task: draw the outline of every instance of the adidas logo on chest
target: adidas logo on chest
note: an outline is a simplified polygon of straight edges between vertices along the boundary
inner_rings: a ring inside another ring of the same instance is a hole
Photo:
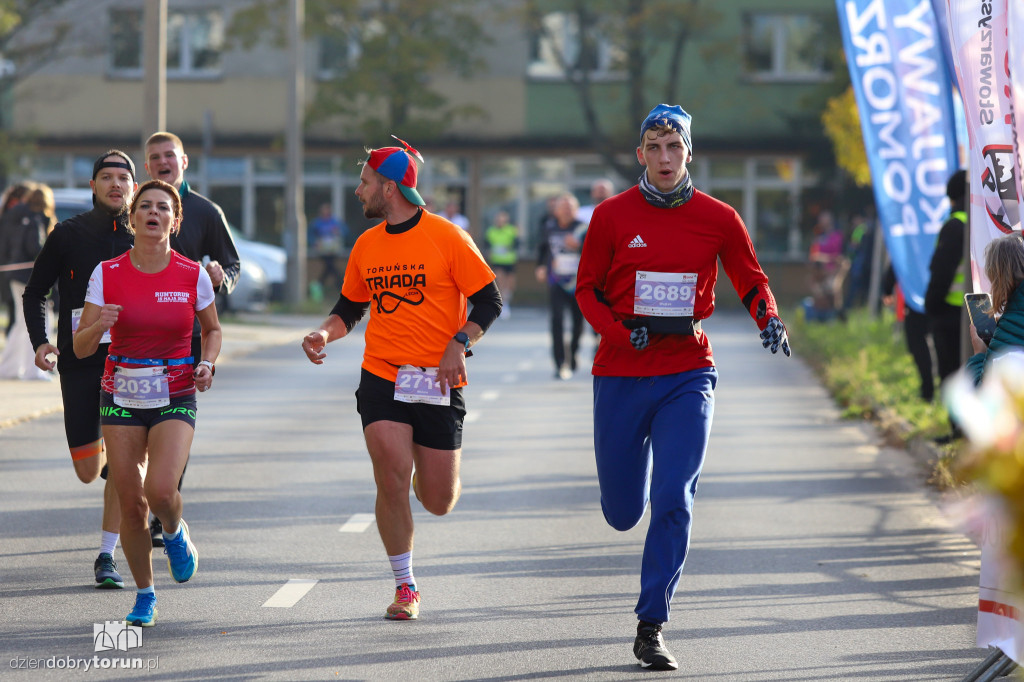
[[[633,240],[629,242],[628,247],[631,248],[645,248],[648,246],[643,240],[639,234]]]

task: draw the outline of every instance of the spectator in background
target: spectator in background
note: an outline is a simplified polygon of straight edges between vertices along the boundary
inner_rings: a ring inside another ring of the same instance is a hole
[[[450,199],[445,205],[442,216],[465,231],[469,231],[470,227],[470,223],[467,217],[460,213],[458,200]]]
[[[809,280],[811,304],[804,303],[808,319],[824,321],[838,314],[842,319],[843,284],[849,265],[844,255],[844,242],[842,232],[837,228],[832,212],[824,209],[819,214],[813,229],[813,237],[809,253],[809,265],[811,269]]]
[[[966,171],[961,169],[952,174],[947,183],[946,193],[950,202],[950,215],[940,230],[929,266],[930,277],[925,295],[925,308],[935,350],[938,376],[940,383],[959,369],[961,362],[961,346],[963,298],[966,291],[966,271],[968,260],[965,253],[964,232],[968,225],[968,215],[965,210],[966,180]],[[939,438],[938,442],[946,442],[961,435],[959,427],[952,423],[950,436]]]
[[[20,217],[20,221],[11,224],[0,237],[6,243],[0,244],[0,250],[8,254],[12,262],[31,264],[27,267],[9,272],[11,296],[15,300],[21,299],[31,272],[31,267],[42,248],[44,241],[56,224],[56,213],[52,190],[46,184],[38,184],[29,193],[8,215]],[[35,353],[30,340],[22,311],[16,306],[8,330],[8,340],[0,359],[0,378],[13,378],[27,380],[50,380],[52,375],[35,366]]]
[[[46,237],[56,224],[55,204],[52,190],[46,184],[34,184],[29,191],[16,206],[4,214],[8,219],[0,236],[0,253],[5,253],[11,263],[30,263],[25,269],[11,271],[10,280],[23,284],[27,283],[31,270],[31,266],[42,247]]]
[[[926,402],[931,402],[934,398],[934,365],[929,338],[930,334],[927,315],[912,308],[907,304],[904,298],[897,290],[898,285],[891,262],[882,278],[881,288],[884,304],[893,306],[896,311],[897,317],[903,323],[903,333],[908,350],[918,371],[920,383],[919,396]]]
[[[16,233],[20,233],[20,227],[23,215],[28,209],[22,204],[32,189],[33,183],[26,181],[13,184],[6,189],[0,203],[0,252],[0,265],[12,265],[23,262],[14,258],[14,254],[10,252]],[[6,302],[8,313],[5,334],[9,335],[14,323],[16,315],[16,302],[10,291],[9,284],[12,280],[12,271],[0,272],[0,301]]]
[[[614,186],[611,180],[607,179],[598,179],[593,182],[591,186],[590,193],[592,203],[580,207],[576,217],[583,223],[589,224],[594,210],[598,204],[612,196],[614,192]]]
[[[538,281],[547,284],[549,295],[550,325],[556,379],[568,380],[576,369],[578,350],[583,327],[583,316],[575,297],[575,287],[581,247],[575,233],[583,224],[576,217],[579,201],[570,193],[563,193],[555,198],[553,220],[544,222],[545,231],[540,240],[536,276]],[[564,335],[564,316],[568,311],[572,325],[569,347],[567,352]]]
[[[967,361],[966,368],[968,375],[973,378],[975,385],[980,385],[989,363],[1001,354],[1024,351],[1024,279],[1024,242],[1020,233],[1015,232],[991,241],[985,248],[985,273],[990,282],[992,305],[991,315],[999,315],[993,336],[988,343],[981,339],[974,324],[970,325],[970,336],[974,354]]]
[[[333,215],[332,208],[329,203],[323,203],[320,207],[318,215],[311,224],[309,228],[314,254],[322,260],[322,270],[318,279],[322,288],[326,288],[328,278],[332,278],[339,289],[343,280],[343,275],[337,268],[336,259],[343,252],[343,248],[347,242],[348,229],[346,224]]]
[[[485,238],[488,261],[496,276],[496,281],[502,297],[503,305],[500,317],[506,320],[510,315],[511,302],[514,295],[516,280],[516,267],[518,259],[518,251],[520,243],[518,227],[510,222],[509,214],[505,211],[499,211],[495,216],[494,224],[489,227],[485,234]]]
[[[851,220],[851,228],[849,238],[847,242],[847,253],[850,264],[850,268],[844,302],[844,309],[860,306],[866,303],[871,276],[874,241],[876,233],[874,221],[862,214],[856,214]]]
[[[940,230],[929,267],[930,277],[925,296],[925,310],[927,314],[935,347],[939,380],[943,380],[958,369],[961,363],[961,321],[964,295],[966,291],[966,267],[964,231],[968,223],[968,216],[964,209],[966,188],[966,171],[959,170],[949,178],[946,192],[951,204],[950,215]]]

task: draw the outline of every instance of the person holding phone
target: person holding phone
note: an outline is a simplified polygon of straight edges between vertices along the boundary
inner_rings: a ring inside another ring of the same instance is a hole
[[[991,341],[995,330],[996,322],[993,311],[991,296],[985,292],[979,293],[966,293],[964,297],[970,322],[976,329],[979,338],[987,344]]]
[[[966,370],[977,386],[981,383],[985,369],[996,356],[1015,351],[1024,353],[1024,279],[1024,240],[1020,233],[1015,232],[989,242],[985,252],[985,272],[991,284],[991,309],[987,315],[999,314],[991,339],[986,343],[978,332],[980,321],[972,309],[972,323],[969,331],[974,354],[966,363]]]

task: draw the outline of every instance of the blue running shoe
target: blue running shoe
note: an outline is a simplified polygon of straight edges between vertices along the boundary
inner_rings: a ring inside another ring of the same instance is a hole
[[[180,533],[176,539],[165,539],[164,553],[167,555],[169,571],[175,581],[181,583],[187,582],[196,572],[198,563],[198,556],[196,548],[190,539],[188,526],[183,519],[179,522]]]
[[[155,625],[155,621],[157,617],[156,600],[155,593],[137,593],[134,607],[131,613],[123,619],[130,625],[144,627],[151,627]]]
[[[116,564],[113,559],[111,554],[103,552],[99,554],[94,564],[95,581],[97,589],[122,589],[124,585],[122,578],[116,570]]]

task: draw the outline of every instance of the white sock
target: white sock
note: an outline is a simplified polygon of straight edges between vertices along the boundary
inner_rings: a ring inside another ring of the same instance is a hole
[[[101,533],[101,542],[100,553],[106,553],[113,556],[119,537],[119,533],[113,533],[103,530]]]
[[[412,551],[398,555],[388,556],[395,579],[396,588],[404,584],[408,584],[411,589],[415,590],[415,581],[412,568]]]

